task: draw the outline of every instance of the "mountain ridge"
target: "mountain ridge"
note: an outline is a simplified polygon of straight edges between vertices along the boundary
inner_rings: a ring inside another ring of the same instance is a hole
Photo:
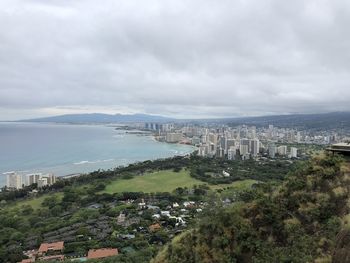
[[[49,117],[29,119],[19,120],[21,122],[45,122],[68,123],[117,123],[140,122],[179,122],[200,124],[203,123],[221,123],[231,126],[244,125],[254,125],[258,127],[265,126],[270,124],[284,128],[307,129],[313,129],[317,130],[324,129],[350,129],[350,112],[329,112],[331,113],[308,114],[295,114],[275,115],[244,117],[222,118],[194,119],[181,119],[166,117],[160,115],[140,114],[107,114],[99,113],[71,114],[61,115]]]
[[[38,118],[30,119],[19,120],[19,122],[45,122],[68,123],[109,123],[142,122],[166,122],[175,120],[175,119],[162,116],[158,115],[138,114],[115,114],[93,113],[86,113],[84,114],[68,114],[49,117]]]

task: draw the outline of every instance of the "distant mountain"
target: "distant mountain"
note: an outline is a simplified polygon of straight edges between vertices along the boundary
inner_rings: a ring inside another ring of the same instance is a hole
[[[247,118],[233,120],[229,123],[240,123],[244,122],[248,124],[259,126],[266,126],[270,124],[280,127],[291,128],[308,129],[312,129],[316,130],[325,129],[329,130],[332,129],[350,129],[350,112],[332,112],[334,113],[314,114],[300,114],[288,115],[270,116]]]
[[[248,125],[262,126],[266,126],[270,124],[274,125],[278,127],[287,128],[304,129],[317,130],[321,130],[325,129],[329,130],[334,129],[350,129],[350,112],[332,112],[334,113],[311,114],[302,114],[282,115],[266,116],[254,117],[232,118],[228,118],[213,120],[197,120],[197,122],[212,122],[228,124],[232,126],[245,124]]]
[[[332,112],[334,113],[311,114],[273,115],[275,116],[245,117],[235,118],[201,119],[192,120],[190,119],[183,120],[165,117],[157,115],[137,114],[126,115],[118,114],[113,115],[109,114],[94,113],[90,114],[72,114],[49,117],[25,120],[20,120],[27,122],[45,122],[68,123],[117,123],[140,122],[172,122],[195,123],[210,123],[227,124],[232,126],[245,124],[248,125],[254,125],[258,127],[265,126],[271,124],[279,127],[288,128],[318,130],[345,129],[350,130],[350,112]]]
[[[110,114],[93,113],[91,114],[72,114],[41,118],[22,120],[19,121],[24,122],[44,122],[67,123],[116,123],[139,122],[165,122],[174,121],[175,119],[165,117],[156,115],[138,114],[125,114],[127,115],[119,114],[112,115]]]

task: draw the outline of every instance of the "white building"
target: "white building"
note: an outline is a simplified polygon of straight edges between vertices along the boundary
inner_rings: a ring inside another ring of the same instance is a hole
[[[236,158],[236,154],[237,148],[235,146],[231,146],[228,151],[228,160],[235,160]]]
[[[292,158],[297,158],[297,148],[295,147],[291,147],[290,156]]]
[[[38,186],[38,188],[44,187],[45,186],[54,184],[56,181],[56,176],[52,174],[32,173],[34,174],[30,174],[26,175],[27,181],[27,185],[35,184],[35,182]]]
[[[38,188],[41,188],[48,185],[48,183],[47,178],[40,178],[39,180],[38,178],[37,184]]]
[[[239,150],[240,148],[240,155],[243,155],[241,156],[246,155],[249,153],[249,146],[247,145],[241,144]]]
[[[26,177],[26,183],[27,185],[31,185],[39,182],[37,181],[41,178],[42,174],[40,173],[34,173],[32,174],[27,174]]]
[[[182,133],[166,133],[166,142],[173,143],[175,143],[181,141],[183,137]]]
[[[21,189],[23,187],[22,176],[23,175],[18,174],[15,172],[7,172],[9,173],[5,173],[7,177],[7,184],[6,184],[8,188],[15,189]]]
[[[284,146],[279,146],[277,149],[278,154],[281,156],[286,156],[287,154],[287,146],[282,145]]]

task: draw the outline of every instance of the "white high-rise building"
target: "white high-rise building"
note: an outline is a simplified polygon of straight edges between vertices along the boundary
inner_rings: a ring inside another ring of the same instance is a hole
[[[241,144],[239,150],[240,148],[240,155],[244,156],[242,155],[247,155],[249,152],[249,146],[244,144]]]
[[[35,183],[37,184],[39,188],[47,185],[51,185],[55,183],[56,181],[56,176],[53,174],[48,174],[36,173],[32,173],[34,174],[30,174],[26,175],[27,181],[27,185],[35,184]]]
[[[240,140],[240,145],[244,145],[247,146],[247,153],[251,152],[250,151],[250,140],[245,138],[241,139]],[[242,153],[241,154],[242,156]]]
[[[281,147],[280,145],[277,149],[278,154],[282,156],[286,156],[287,154],[287,146],[282,145]]]
[[[236,154],[237,148],[235,146],[231,146],[228,150],[228,160],[235,160],[236,158]]]
[[[34,173],[32,174],[27,174],[26,177],[26,185],[31,185],[37,183],[39,182],[37,181],[41,178],[42,174],[40,173]]]
[[[47,178],[41,178],[37,181],[38,187],[39,188],[43,187],[47,185],[48,185],[48,181]]]
[[[207,156],[208,152],[208,145],[202,145],[199,147],[198,154],[198,155],[203,157]]]
[[[8,188],[17,189],[21,189],[23,187],[22,176],[23,175],[18,174],[15,172],[8,172],[10,173],[5,173],[7,177],[7,186]]]
[[[299,150],[295,147],[291,147],[290,154],[291,158],[297,158],[297,152]]]

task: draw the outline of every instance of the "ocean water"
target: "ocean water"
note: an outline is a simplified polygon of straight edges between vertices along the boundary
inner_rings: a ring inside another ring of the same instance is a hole
[[[3,173],[11,171],[17,171],[25,173],[38,172],[51,172],[58,176],[66,175],[76,173],[84,173],[94,171],[100,169],[109,169],[121,165],[126,165],[130,163],[152,159],[169,157],[177,155],[184,155],[193,151],[193,146],[163,143],[155,141],[152,136],[146,135],[126,134],[125,131],[117,130],[113,127],[102,125],[81,125],[59,124],[27,123],[0,123],[0,187],[6,183],[6,177]]]

